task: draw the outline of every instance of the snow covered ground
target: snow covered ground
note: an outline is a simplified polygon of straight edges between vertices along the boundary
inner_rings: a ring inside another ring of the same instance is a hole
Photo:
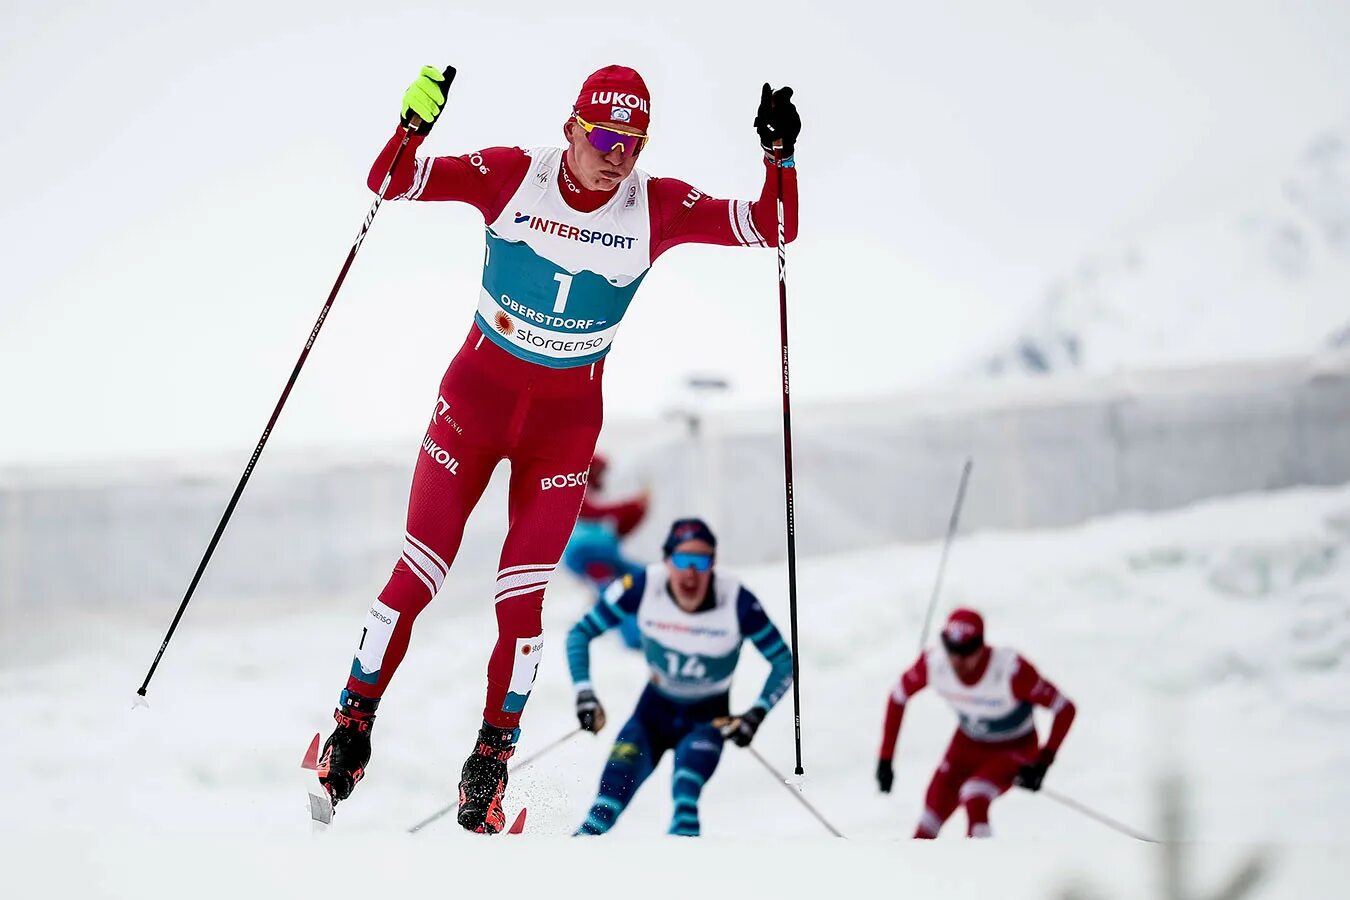
[[[0,202],[0,244],[13,249],[0,305],[0,385],[0,463],[79,461],[101,471],[110,456],[173,458],[194,471],[255,435],[369,199],[362,178],[404,82],[422,60],[460,64],[452,127],[438,131],[430,152],[551,141],[579,77],[610,58],[638,65],[662,100],[650,165],[725,197],[753,189],[758,169],[746,119],[762,78],[794,82],[804,114],[803,236],[791,252],[795,399],[886,403],[896,388],[945,383],[953,373],[1104,372],[1307,354],[1350,346],[1350,125],[1345,120],[1348,16],[1343,2],[898,4],[864,10],[789,2],[771,14],[709,1],[643,10],[643,28],[551,3],[492,6],[238,1],[226,6],[31,4],[0,37],[0,156],[38,178]],[[1017,792],[994,805],[995,842],[964,842],[960,815],[937,843],[909,842],[924,787],[952,729],[952,715],[929,695],[907,714],[893,795],[878,795],[872,777],[885,691],[914,654],[940,547],[900,544],[799,561],[805,797],[850,839],[834,841],[749,754],[730,747],[704,798],[705,841],[666,840],[670,767],[664,763],[608,839],[573,841],[612,739],[644,682],[643,662],[611,640],[596,647],[594,673],[613,725],[600,737],[578,736],[513,778],[508,802],[532,810],[525,838],[480,840],[444,820],[413,837],[405,829],[447,803],[476,726],[491,635],[491,554],[465,560],[423,620],[379,722],[371,772],[328,836],[310,837],[298,760],[341,688],[361,618],[377,585],[313,600],[321,586],[225,602],[204,585],[151,687],[149,711],[129,707],[172,611],[124,550],[139,534],[107,525],[109,557],[84,551],[76,528],[119,519],[61,511],[51,513],[52,565],[90,601],[142,591],[134,605],[67,609],[13,577],[32,547],[0,533],[0,675],[6,690],[0,751],[0,897],[227,897],[505,895],[779,896],[1034,897],[1142,898],[1158,886],[1165,851],[1127,840],[1045,798]],[[1317,898],[1342,892],[1350,874],[1350,486],[1230,498],[1167,514],[1123,514],[1065,530],[964,535],[954,550],[942,603],[983,609],[994,641],[1017,645],[1080,704],[1080,716],[1047,785],[1137,827],[1158,833],[1157,773],[1185,771],[1193,865],[1187,894],[1210,895],[1252,847],[1272,844],[1273,871],[1255,896]],[[472,211],[428,207],[384,212],[329,322],[247,501],[252,511],[280,453],[347,453],[350,441],[390,443],[405,466],[435,380],[468,324],[459,292],[476,282],[480,253]],[[652,276],[609,363],[609,413],[678,416],[680,411],[774,407],[781,387],[771,257],[692,250]],[[545,611],[550,645],[526,719],[522,758],[575,727],[561,643],[589,598],[560,576]],[[754,746],[782,771],[793,768],[791,700],[771,715]],[[786,576],[781,563],[739,570],[786,629]],[[30,115],[37,83],[49,107],[83,117],[80,135],[53,140],[48,117]],[[303,128],[277,126],[277,91],[309,83]],[[767,667],[748,650],[733,698],[748,703]],[[688,397],[687,375],[708,372],[732,383],[725,395]],[[798,407],[800,476],[811,473],[810,411]],[[150,500],[132,514],[161,525],[171,504]],[[559,32],[576,36],[542,85],[539,61],[556,59]],[[297,542],[262,543],[298,571]],[[1290,459],[1339,447],[1329,439],[1290,448]],[[512,34],[513,62],[505,66],[492,35]],[[355,570],[365,559],[337,540],[331,549]],[[209,104],[189,101],[197,85],[220,82]],[[1065,493],[1092,487],[1063,466]],[[858,172],[880,172],[859,203]],[[866,121],[869,141],[837,141]]]
[[[368,777],[322,844],[309,841],[299,757],[336,699],[367,598],[336,596],[321,606],[278,598],[191,608],[150,689],[151,709],[132,711],[131,700],[172,610],[139,609],[117,616],[53,616],[0,635],[8,728],[2,751],[9,787],[0,814],[9,885],[81,886],[88,896],[170,896],[186,876],[203,897],[245,888],[262,897],[303,873],[314,882],[375,887],[378,871],[399,870],[399,885],[445,889],[497,882],[461,872],[468,848],[489,869],[539,861],[516,880],[578,897],[619,877],[659,872],[671,896],[700,878],[759,875],[791,892],[864,885],[881,876],[894,889],[963,897],[996,883],[1007,896],[1044,896],[1069,877],[1112,885],[1106,896],[1141,896],[1152,882],[1153,853],[1041,797],[1017,792],[994,805],[994,846],[969,847],[959,813],[935,848],[908,843],[926,782],[952,730],[952,715],[931,695],[915,700],[902,732],[894,794],[879,796],[871,779],[888,685],[914,654],[940,547],[924,543],[799,561],[804,796],[851,841],[835,842],[749,754],[730,747],[705,794],[701,846],[660,839],[670,811],[668,760],[652,777],[610,837],[586,848],[565,839],[588,807],[611,739],[643,684],[644,662],[611,640],[596,644],[593,674],[613,724],[600,737],[579,736],[513,778],[508,800],[529,805],[531,837],[487,844],[444,820],[409,838],[403,831],[447,802],[478,721],[484,665],[494,630],[483,584],[454,584],[421,618],[411,653],[385,700]],[[1233,498],[1163,515],[1122,515],[1069,530],[964,535],[953,548],[941,608],[971,604],[985,612],[992,641],[1018,646],[1080,705],[1080,716],[1046,784],[1138,828],[1156,832],[1155,777],[1162,764],[1187,772],[1191,831],[1210,884],[1251,844],[1274,843],[1277,867],[1262,896],[1300,896],[1350,872],[1339,852],[1350,826],[1350,487]],[[560,575],[544,612],[550,647],[525,719],[522,757],[575,727],[561,641],[586,602],[584,594]],[[785,774],[794,765],[790,697],[769,717],[754,746]],[[788,620],[785,570],[780,565],[741,570],[784,630]],[[768,667],[749,649],[733,690],[733,701],[749,702]],[[202,865],[231,870],[204,880]]]

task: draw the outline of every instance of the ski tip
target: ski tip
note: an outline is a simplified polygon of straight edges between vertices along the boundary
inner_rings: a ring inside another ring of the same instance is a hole
[[[320,743],[320,735],[316,732],[301,763],[303,769],[317,770],[318,764],[318,758]]]
[[[527,813],[527,809],[522,807],[507,832],[509,834],[518,834],[522,833],[525,825]]]

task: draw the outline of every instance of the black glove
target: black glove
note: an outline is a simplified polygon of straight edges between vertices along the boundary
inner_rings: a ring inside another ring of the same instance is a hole
[[[1038,791],[1041,787],[1044,778],[1055,757],[1054,751],[1042,750],[1035,762],[1022,765],[1014,779],[1015,784],[1033,792]]]
[[[878,761],[876,772],[876,778],[879,788],[882,793],[890,793],[894,782],[894,773],[892,760],[883,758]]]
[[[589,689],[583,689],[578,692],[576,698],[576,713],[581,729],[589,732],[596,733],[604,727],[606,720],[604,709],[596,697],[593,691]]]
[[[739,747],[745,747],[749,745],[766,714],[763,708],[755,706],[739,716],[728,720],[722,728],[723,736],[732,741]]]
[[[794,91],[789,87],[783,87],[774,92],[766,82],[763,86],[760,103],[754,125],[759,135],[762,148],[771,155],[775,152],[775,142],[781,142],[778,153],[780,159],[788,159],[793,155],[796,140],[801,130],[800,117],[791,99]]]

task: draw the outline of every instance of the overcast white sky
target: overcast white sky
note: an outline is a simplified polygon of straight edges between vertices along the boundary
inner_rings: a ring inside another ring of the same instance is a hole
[[[761,172],[751,123],[761,81],[793,84],[805,126],[798,150],[803,236],[789,251],[793,394],[802,401],[937,383],[1015,325],[1049,281],[1098,243],[1269,184],[1314,134],[1350,112],[1350,4],[1328,0],[1205,2],[1030,0],[1023,2],[784,3],[746,7],[697,1],[577,15],[580,4],[514,2],[497,13],[446,3],[88,3],[3,0],[0,15],[0,164],[8,177],[0,210],[0,462],[154,456],[253,446],[371,200],[363,181],[371,160],[392,130],[401,92],[423,63],[460,67],[446,116],[427,148],[454,154],[492,144],[553,144],[583,75],[610,61],[638,67],[654,92],[653,141],[642,162],[654,174],[680,177],[717,196],[755,196]],[[418,440],[438,381],[472,320],[481,256],[481,220],[469,206],[387,204],[378,217],[270,445],[300,448]],[[610,417],[659,413],[689,371],[720,371],[734,382],[736,403],[777,403],[777,298],[772,253],[686,247],[662,258],[639,294],[610,357],[606,389]]]

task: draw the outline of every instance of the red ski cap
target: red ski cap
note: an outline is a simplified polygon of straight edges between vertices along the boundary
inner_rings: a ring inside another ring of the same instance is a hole
[[[982,646],[984,639],[984,625],[982,617],[975,611],[965,608],[959,608],[950,613],[942,632],[942,642],[950,650],[973,650]]]
[[[650,119],[650,93],[640,74],[631,68],[615,65],[609,65],[594,72],[584,81],[573,108],[573,113],[588,122],[613,124],[646,135]]]

